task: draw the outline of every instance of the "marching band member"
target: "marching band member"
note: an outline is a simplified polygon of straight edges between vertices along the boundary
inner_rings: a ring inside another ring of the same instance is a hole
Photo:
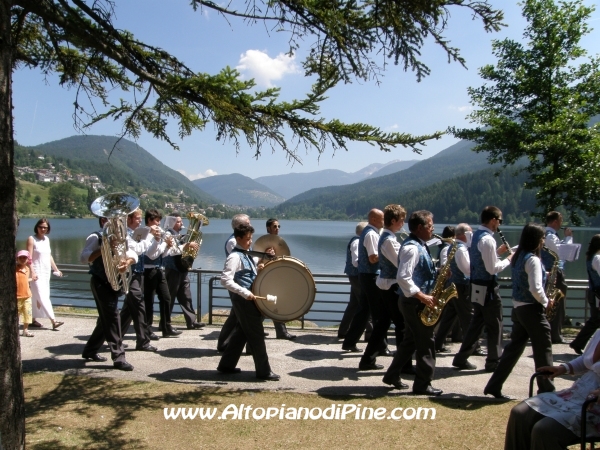
[[[399,251],[397,281],[400,288],[399,293],[399,306],[404,318],[405,328],[404,337],[396,354],[382,381],[386,384],[391,385],[398,389],[408,389],[407,385],[400,380],[401,370],[411,358],[416,349],[416,372],[413,387],[413,393],[419,395],[430,395],[437,396],[442,394],[442,390],[434,388],[431,385],[435,369],[435,352],[433,334],[433,327],[425,326],[421,321],[419,315],[425,306],[433,307],[435,300],[430,294],[435,284],[436,270],[428,248],[425,242],[431,239],[434,230],[433,215],[430,211],[421,210],[412,213],[408,222],[410,234],[404,241]]]
[[[193,307],[188,271],[180,271],[177,267],[173,255],[170,254],[163,258],[165,268],[165,275],[171,300],[170,307],[171,314],[176,298],[180,306],[188,330],[203,328],[206,324],[196,321],[196,313]],[[181,232],[183,226],[183,222],[180,213],[174,212],[166,218],[173,222],[165,225],[165,229],[171,233],[177,243],[182,237]],[[180,247],[179,252],[184,251],[187,246],[197,251],[200,245],[196,242],[191,242]]]
[[[126,361],[125,352],[123,347],[118,306],[118,299],[122,292],[113,290],[106,273],[101,252],[102,229],[107,222],[106,218],[101,217],[99,220],[100,230],[89,235],[86,240],[85,246],[80,256],[80,263],[89,265],[89,272],[92,276],[90,282],[91,289],[97,308],[99,316],[95,327],[82,353],[83,359],[103,362],[108,359],[98,353],[106,339],[109,346],[114,367],[119,370],[128,371],[133,370],[133,366]],[[122,273],[126,271],[128,266],[137,262],[137,254],[129,249],[125,252],[127,259],[119,264],[118,271]]]
[[[236,245],[227,258],[221,277],[221,284],[231,293],[232,307],[238,320],[217,368],[219,372],[226,374],[234,374],[242,371],[236,367],[246,342],[251,347],[257,378],[270,381],[278,381],[280,376],[272,372],[270,366],[266,349],[262,315],[254,303],[255,298],[250,289],[257,275],[258,271],[262,269],[262,264],[257,265],[253,258],[243,252],[250,249],[252,242],[253,226],[246,224],[241,224],[234,229],[234,236],[236,240]]]
[[[536,370],[544,366],[552,366],[552,347],[550,325],[546,318],[546,309],[548,305],[548,299],[545,294],[544,289],[546,278],[546,273],[540,259],[541,248],[544,244],[544,227],[534,223],[528,223],[523,229],[517,250],[511,260],[512,272],[512,296],[513,308],[511,314],[513,325],[511,335],[511,340],[504,349],[496,369],[484,389],[484,394],[490,394],[497,398],[509,398],[501,393],[503,385],[522,354],[528,341],[531,340],[534,361]],[[546,378],[537,377],[539,392],[550,392],[555,390],[553,383]]]
[[[499,260],[497,254],[501,254],[509,250],[505,244],[496,249],[496,244],[493,235],[502,223],[502,212],[496,206],[486,206],[481,213],[481,227],[474,233],[472,243],[469,248],[471,285],[471,299],[474,309],[474,314],[469,327],[465,334],[458,354],[455,355],[452,365],[459,370],[473,370],[477,367],[467,360],[475,351],[479,337],[485,324],[487,331],[487,340],[488,352],[485,367],[486,372],[494,372],[502,350],[501,344],[502,336],[502,306],[497,279],[497,274],[510,265],[511,253],[505,260]]]

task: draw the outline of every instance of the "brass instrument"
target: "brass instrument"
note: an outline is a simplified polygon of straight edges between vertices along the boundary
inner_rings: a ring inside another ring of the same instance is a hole
[[[444,308],[451,299],[458,296],[456,286],[452,282],[449,287],[444,287],[451,274],[450,268],[450,264],[458,248],[458,242],[454,239],[446,239],[434,234],[434,237],[446,242],[453,242],[448,254],[446,262],[440,270],[433,289],[430,295],[434,298],[435,306],[432,308],[426,305],[420,314],[420,319],[425,326],[434,326],[440,318]]]
[[[139,203],[138,199],[125,193],[113,193],[97,198],[90,206],[90,210],[94,215],[108,219],[108,221],[105,225],[102,233],[101,252],[105,271],[108,280],[113,290],[122,292],[127,294],[132,275],[129,266],[125,272],[119,271],[119,267],[128,259],[126,253],[128,248],[127,237],[126,216],[139,207]]]
[[[201,227],[209,224],[208,218],[202,214],[189,212],[187,215],[189,222],[189,226],[186,233],[181,242],[182,245],[193,243],[197,243],[198,247],[194,249],[189,245],[180,252],[182,254],[174,256],[176,265],[179,271],[186,272],[191,269],[199,251],[202,241],[202,234]]]
[[[549,301],[546,311],[546,317],[549,322],[553,320],[556,314],[558,308],[564,298],[564,295],[562,291],[556,287],[556,283],[559,269],[559,257],[555,252],[544,246],[543,250],[544,250],[550,254],[554,260],[553,265],[546,282],[545,293]]]

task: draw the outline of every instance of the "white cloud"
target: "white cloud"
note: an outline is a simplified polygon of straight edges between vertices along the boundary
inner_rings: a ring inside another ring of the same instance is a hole
[[[397,124],[392,124],[394,125],[390,126],[390,130],[391,129],[395,130],[399,128],[399,125]]]
[[[182,170],[178,170],[178,172],[185,176],[192,181],[198,179],[205,178],[213,176],[218,175],[217,172],[211,169],[207,169],[206,171],[195,174],[189,174],[185,172],[187,171]]]
[[[295,61],[295,56],[291,56],[281,53],[274,58],[270,58],[267,53],[259,50],[249,50],[241,55],[238,66],[235,68],[248,78],[254,78],[258,86],[271,87],[274,80],[280,80],[284,75],[288,74],[299,73],[299,69]]]

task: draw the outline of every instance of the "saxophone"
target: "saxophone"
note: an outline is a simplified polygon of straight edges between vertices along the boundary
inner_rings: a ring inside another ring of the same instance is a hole
[[[431,294],[436,305],[432,308],[427,306],[420,312],[420,319],[425,326],[434,326],[440,318],[444,308],[451,299],[458,296],[454,282],[444,289],[444,287],[451,274],[450,268],[450,264],[458,248],[458,244],[455,239],[451,239],[452,245],[448,253],[447,261],[440,270]],[[439,236],[434,234],[438,239],[445,240]]]
[[[545,288],[545,293],[549,301],[549,304],[546,310],[546,317],[549,322],[553,320],[556,314],[558,308],[564,298],[564,295],[562,291],[556,287],[556,283],[559,269],[559,257],[555,252],[544,246],[544,250],[550,254],[554,260],[553,265],[548,277]]]

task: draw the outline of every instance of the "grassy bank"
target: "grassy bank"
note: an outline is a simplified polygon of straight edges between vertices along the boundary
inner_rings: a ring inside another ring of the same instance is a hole
[[[27,447],[31,449],[123,449],[206,448],[246,449],[261,448],[310,449],[351,448],[388,449],[392,448],[487,449],[502,447],[508,413],[515,402],[501,403],[390,397],[370,398],[327,397],[280,392],[240,391],[199,387],[191,384],[133,382],[102,378],[44,373],[25,374]],[[436,408],[436,419],[406,420],[355,420],[351,413],[346,420],[281,420],[277,418],[258,420],[199,420],[165,420],[164,408],[178,407],[193,408],[216,408],[220,414],[228,405],[252,405],[253,409],[273,407],[321,409],[349,403],[369,408],[385,408],[389,412],[396,408]]]

